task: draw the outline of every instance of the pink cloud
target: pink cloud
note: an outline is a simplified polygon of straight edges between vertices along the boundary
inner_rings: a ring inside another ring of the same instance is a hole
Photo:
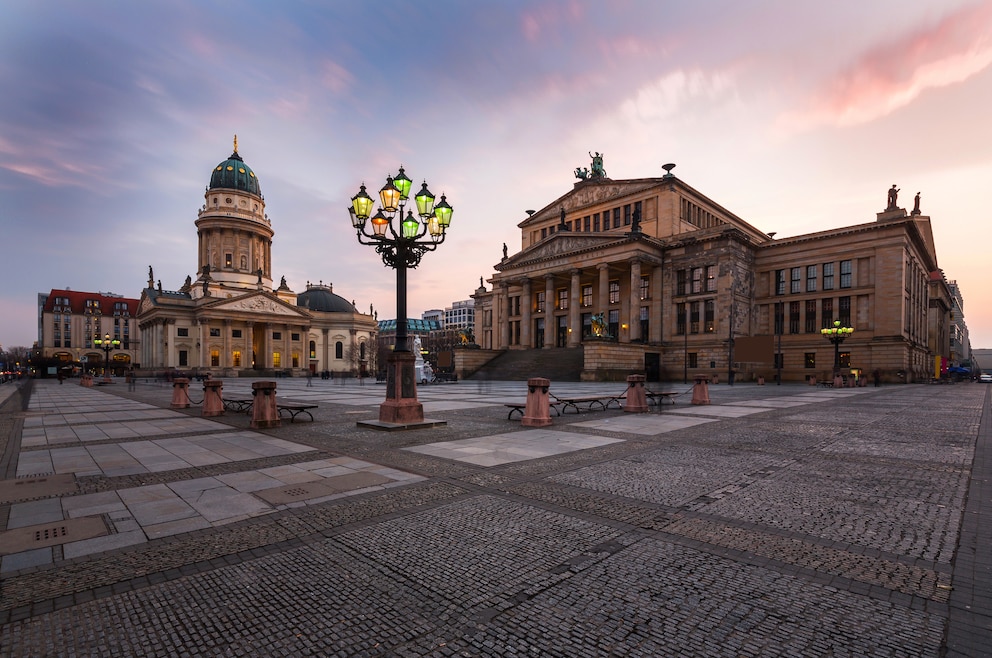
[[[844,125],[862,124],[887,115],[907,105],[927,90],[959,83],[977,74],[992,64],[992,42],[988,35],[988,27],[992,22],[992,4],[984,3],[952,13],[938,23],[868,52],[850,68],[829,81],[825,88],[813,98],[810,108],[785,118],[784,123],[800,128],[823,124]]]
[[[322,63],[321,70],[321,81],[324,86],[335,93],[344,93],[352,84],[354,79],[351,73],[346,69],[335,62],[329,60]]]
[[[581,4],[574,0],[570,0],[563,2],[552,2],[530,8],[522,14],[520,19],[521,31],[527,40],[531,42],[537,42],[547,37],[546,32],[554,30],[565,21],[574,22],[580,20],[584,13]]]

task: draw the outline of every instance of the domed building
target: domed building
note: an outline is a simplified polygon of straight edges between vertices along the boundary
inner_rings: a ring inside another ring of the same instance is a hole
[[[137,316],[141,337],[141,370],[176,370],[211,373],[219,376],[258,375],[280,371],[294,375],[328,372],[340,375],[372,372],[377,324],[372,314],[359,313],[353,304],[333,292],[331,285],[307,283],[306,291],[297,295],[282,276],[278,286],[273,285],[272,254],[273,231],[257,176],[238,153],[236,136],[232,155],[214,167],[195,223],[198,234],[198,267],[195,281],[190,275],[178,290],[166,290],[150,265],[147,285],[141,295]]]

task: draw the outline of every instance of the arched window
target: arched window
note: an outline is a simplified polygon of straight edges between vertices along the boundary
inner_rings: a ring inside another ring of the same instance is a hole
[[[340,340],[335,343],[335,359],[343,359],[343,344]]]
[[[309,354],[310,354],[309,358],[312,359],[316,359],[316,345],[315,341],[310,341],[309,344]]]
[[[363,341],[360,345],[360,359],[364,361],[366,357],[366,345]]]

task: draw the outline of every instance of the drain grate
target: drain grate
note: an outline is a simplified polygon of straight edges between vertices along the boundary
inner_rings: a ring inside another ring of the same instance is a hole
[[[45,497],[75,493],[78,489],[74,475],[70,473],[63,474],[41,474],[6,480],[0,480],[0,504]]]
[[[0,533],[0,555],[5,555],[77,541],[102,536],[110,534],[102,516],[91,516],[65,520],[61,522],[41,524],[11,529]]]

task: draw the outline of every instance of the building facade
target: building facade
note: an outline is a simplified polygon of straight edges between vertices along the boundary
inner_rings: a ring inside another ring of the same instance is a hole
[[[574,188],[521,222],[521,250],[496,264],[490,290],[483,285],[475,292],[476,342],[494,354],[504,350],[584,348],[583,379],[621,378],[630,372],[645,372],[650,379],[687,379],[697,375],[798,380],[828,376],[839,356],[842,368],[877,374],[886,381],[918,381],[932,377],[934,358],[949,356],[949,291],[937,264],[929,217],[897,207],[894,200],[870,222],[784,239],[764,233],[673,175],[668,164],[662,177],[620,180],[606,178],[599,153],[591,171],[577,169]],[[836,321],[855,329],[839,351],[819,332]]]
[[[359,313],[353,304],[333,292],[330,285],[308,283],[306,291],[298,295],[288,287],[284,276],[276,287],[273,283],[272,241],[274,233],[256,175],[238,153],[236,138],[232,155],[214,168],[195,224],[198,236],[198,275],[194,281],[190,275],[178,290],[165,290],[149,266],[147,287],[142,291],[137,316],[142,337],[140,362],[145,369],[208,372],[220,375],[257,374],[279,371],[294,375],[323,372],[357,374],[374,369],[376,324],[372,314]]]
[[[109,358],[109,371],[119,376],[138,364],[140,349],[140,334],[135,316],[140,300],[109,293],[75,291],[68,289],[54,289],[47,293],[38,293],[39,316],[38,341],[35,349],[43,358],[56,360],[62,370],[85,371],[103,374]],[[108,352],[93,341],[103,338],[110,336],[112,350]]]

